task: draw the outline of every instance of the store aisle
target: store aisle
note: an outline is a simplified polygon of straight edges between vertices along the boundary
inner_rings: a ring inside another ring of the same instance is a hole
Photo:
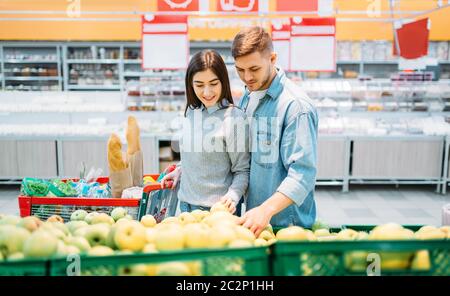
[[[434,193],[433,187],[413,186],[401,186],[398,190],[393,186],[382,188],[374,186],[359,186],[352,187],[350,192],[346,193],[342,193],[340,188],[332,187],[320,187],[316,189],[316,196],[318,212],[318,220],[322,221],[330,226],[338,226],[344,224],[379,224],[393,222],[404,224],[422,224],[441,225],[442,219],[442,207],[446,204],[450,203],[450,194],[444,195]],[[17,186],[0,186],[0,213],[5,214],[13,214],[18,215],[19,211],[17,201],[19,190]]]

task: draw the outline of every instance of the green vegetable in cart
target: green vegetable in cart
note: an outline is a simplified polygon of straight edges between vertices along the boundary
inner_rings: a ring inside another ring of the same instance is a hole
[[[50,181],[49,190],[49,196],[62,197],[73,197],[77,196],[77,192],[73,186],[72,185],[72,181],[70,181],[64,182],[58,179],[54,179]]]
[[[25,178],[22,180],[21,189],[21,194],[25,196],[47,196],[49,192],[49,187],[50,183],[48,181],[40,179],[30,178]]]

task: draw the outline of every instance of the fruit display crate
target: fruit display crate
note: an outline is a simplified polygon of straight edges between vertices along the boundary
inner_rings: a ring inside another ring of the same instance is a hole
[[[102,256],[81,256],[79,262],[79,275],[86,276],[90,275],[95,276],[138,275],[165,275],[208,276],[265,276],[269,275],[269,247],[250,247],[248,248],[216,249],[204,249],[176,251],[169,251],[157,253],[121,254]],[[65,258],[50,260],[50,270],[49,274],[52,276],[62,276],[74,274],[75,268],[74,262],[68,262]]]
[[[20,216],[23,217],[34,215],[44,220],[53,215],[61,216],[65,221],[69,221],[72,213],[77,210],[84,210],[88,212],[101,212],[109,214],[116,207],[124,207],[133,218],[139,221],[141,217],[146,214],[149,198],[151,203],[152,214],[160,214],[156,211],[162,206],[170,207],[171,211],[167,215],[174,214],[174,208],[177,202],[176,195],[172,193],[169,189],[162,190],[159,183],[144,186],[142,198],[104,198],[82,197],[48,197],[26,196],[19,196],[18,200],[20,212]],[[101,184],[108,184],[109,178],[105,177],[100,177],[96,181]],[[148,175],[156,180],[160,175]],[[162,211],[161,215],[165,214],[167,210]],[[70,179],[76,182],[77,179]]]
[[[0,276],[48,276],[50,269],[49,264],[50,264],[49,260],[41,259],[29,259],[25,260],[4,261],[0,262]]]
[[[448,240],[369,240],[367,241],[336,241],[318,242],[312,241],[286,242],[277,242],[273,248],[273,274],[279,276],[294,276],[301,275],[324,276],[365,276],[371,274],[390,275],[429,275],[450,276],[450,244]],[[358,231],[370,231],[375,226],[363,225],[343,225],[342,229],[352,229]],[[405,228],[415,231],[419,230],[421,225],[404,225]],[[338,232],[337,229],[330,229],[331,232]],[[375,265],[379,262],[379,271]]]

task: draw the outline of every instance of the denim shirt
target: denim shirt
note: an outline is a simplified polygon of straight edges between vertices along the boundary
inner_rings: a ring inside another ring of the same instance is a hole
[[[294,203],[276,215],[272,217],[271,223],[273,226],[284,227],[291,225],[310,227],[314,224],[316,217],[316,209],[314,194],[317,166],[317,150],[318,116],[315,108],[312,102],[303,90],[287,78],[283,70],[279,69],[266,94],[260,101],[253,114],[247,114],[251,121],[250,135],[251,139],[251,161],[249,185],[246,197],[246,210],[251,209],[260,205],[276,192],[282,193],[291,199]],[[250,99],[248,89],[239,103],[239,107],[246,111]]]

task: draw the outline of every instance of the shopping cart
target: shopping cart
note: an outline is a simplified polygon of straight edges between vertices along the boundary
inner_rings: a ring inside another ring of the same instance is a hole
[[[69,221],[72,213],[77,210],[84,210],[88,212],[101,212],[110,214],[113,209],[117,207],[124,207],[133,218],[139,221],[143,215],[150,214],[154,215],[159,222],[166,217],[175,215],[178,202],[177,193],[178,189],[161,188],[160,183],[153,183],[143,187],[142,198],[103,198],[81,197],[51,197],[19,196],[18,200],[20,212],[20,216],[24,217],[33,215],[45,220],[54,215],[60,215],[66,222]],[[96,181],[101,184],[108,183],[109,178],[105,177],[100,177]],[[157,180],[161,175],[147,175]],[[69,179],[73,181],[77,181],[77,179]],[[149,203],[150,205],[148,212],[147,210]]]

